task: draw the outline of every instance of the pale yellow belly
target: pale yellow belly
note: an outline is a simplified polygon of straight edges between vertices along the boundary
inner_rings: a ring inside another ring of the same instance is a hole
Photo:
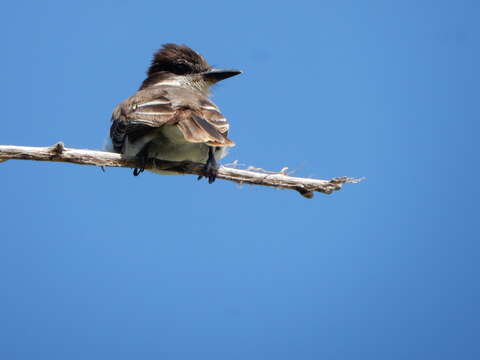
[[[203,143],[195,143],[187,142],[178,128],[174,125],[164,125],[156,131],[131,144],[126,138],[123,154],[128,157],[135,157],[148,143],[148,157],[153,158],[170,161],[189,161],[201,163],[206,163],[208,159],[209,146]],[[226,154],[223,148],[216,148],[215,155],[216,160],[223,158]],[[174,175],[178,173],[159,170],[151,170],[151,171],[162,174]]]

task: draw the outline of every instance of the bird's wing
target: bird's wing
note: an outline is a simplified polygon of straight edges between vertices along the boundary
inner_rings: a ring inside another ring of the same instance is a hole
[[[222,115],[217,106],[205,97],[199,95],[196,101],[196,106],[195,110],[184,110],[183,114],[179,118],[177,125],[187,141],[197,143],[205,143],[212,146],[222,146],[230,147],[235,145],[235,143],[227,137],[229,128],[228,120]]]
[[[229,125],[216,106],[205,97],[195,92],[180,88],[174,89],[170,87],[159,87],[155,89],[143,90],[118,105],[114,110],[112,116],[112,124],[110,130],[110,135],[115,151],[121,152],[126,136],[132,142],[149,133],[152,129],[167,125],[176,125],[182,133],[187,141],[195,143],[205,143],[212,146],[234,146],[233,142],[226,137],[228,132]]]
[[[162,126],[174,120],[176,111],[165,91],[160,89],[145,91],[140,91],[120,104],[116,106],[112,114],[112,122],[110,130],[110,135],[115,151],[121,152],[126,137],[128,136],[130,142],[134,142],[154,129]]]

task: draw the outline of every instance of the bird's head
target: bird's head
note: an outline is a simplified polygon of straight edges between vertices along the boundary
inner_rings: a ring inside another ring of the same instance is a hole
[[[153,85],[168,84],[193,88],[202,92],[207,93],[211,86],[220,81],[242,73],[240,70],[224,70],[212,68],[202,55],[185,45],[170,44],[166,44],[154,54],[152,62],[147,72],[148,77],[142,86],[142,88]],[[158,83],[155,79],[159,79]]]

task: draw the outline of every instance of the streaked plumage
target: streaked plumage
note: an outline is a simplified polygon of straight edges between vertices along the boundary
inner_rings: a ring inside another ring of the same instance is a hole
[[[193,161],[208,164],[210,150],[214,155],[213,163],[225,154],[224,149],[235,145],[228,137],[229,123],[214,103],[208,99],[208,90],[211,85],[223,79],[241,73],[234,70],[222,71],[212,69],[201,55],[183,45],[167,44],[157,52],[147,73],[148,77],[143,82],[138,92],[118,105],[113,111],[110,135],[114,151],[119,152],[130,158],[142,155],[146,157],[174,161]],[[216,174],[207,174],[212,183]]]

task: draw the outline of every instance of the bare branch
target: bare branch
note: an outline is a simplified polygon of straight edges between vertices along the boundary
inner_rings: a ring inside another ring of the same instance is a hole
[[[120,154],[102,151],[84,149],[64,148],[64,143],[60,142],[50,147],[33,147],[6,145],[0,145],[0,162],[14,159],[19,160],[28,160],[62,162],[66,162],[84,165],[92,165],[106,167],[119,167],[130,168],[141,167],[136,161],[123,158]],[[307,198],[313,198],[313,192],[328,194],[341,189],[344,183],[357,183],[363,180],[345,177],[334,178],[327,180],[294,177],[286,175],[285,167],[281,172],[275,172],[244,170],[222,166],[218,170],[217,178],[236,182],[241,184],[260,185],[295,190]],[[155,160],[151,159],[147,164],[146,169],[167,170],[187,174],[201,175],[203,170],[203,164],[190,162],[175,162]]]

